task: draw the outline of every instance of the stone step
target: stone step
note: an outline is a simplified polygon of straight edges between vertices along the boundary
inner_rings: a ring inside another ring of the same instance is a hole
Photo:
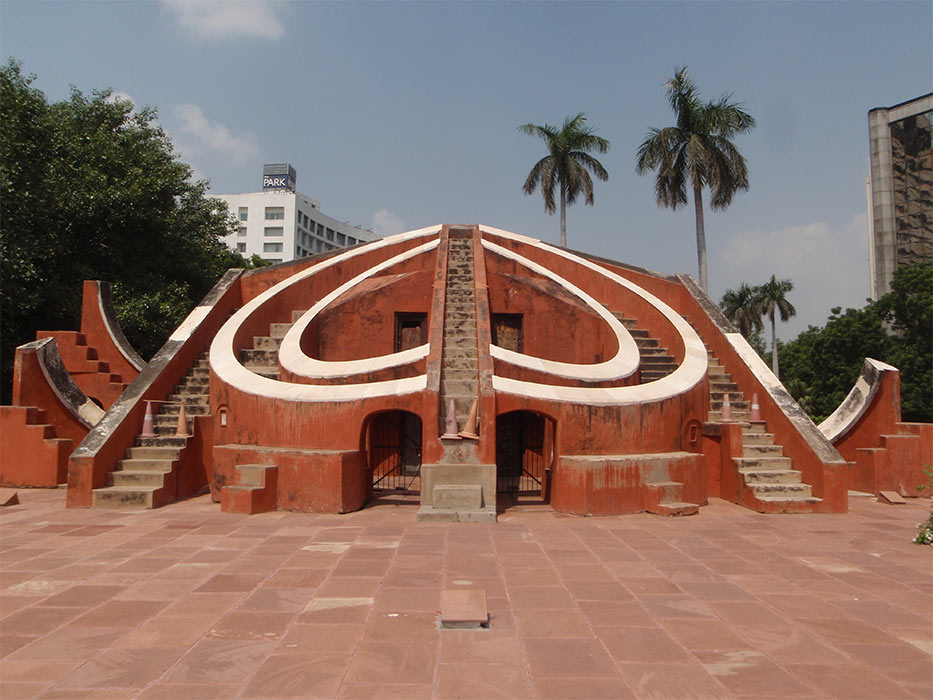
[[[143,509],[152,507],[155,491],[160,487],[130,486],[112,486],[93,490],[93,506],[97,508],[128,509]]]
[[[642,355],[642,364],[656,365],[673,364],[676,368],[676,362],[673,357],[667,355],[665,350],[661,349],[661,353],[659,354]]]
[[[633,328],[629,329],[629,333],[636,341],[640,338],[646,339],[650,338],[650,331],[644,329]]]
[[[745,483],[750,485],[754,484],[775,483],[788,484],[801,483],[801,472],[794,470],[749,470],[741,470]]]
[[[743,445],[770,445],[774,444],[774,434],[764,432],[763,425],[757,432],[750,429],[743,429]]]
[[[732,401],[730,396],[730,406],[734,417],[737,411],[748,412],[750,407],[749,402],[744,400],[738,401]],[[710,407],[712,411],[721,412],[723,405],[723,400],[711,400]]]
[[[709,384],[711,392],[719,391],[722,392],[728,391],[729,392],[735,392],[738,388],[736,383],[729,381],[716,381],[711,378]]]
[[[276,350],[281,346],[282,338],[276,338],[269,336],[253,336],[253,348],[259,350]]]
[[[657,339],[648,337],[632,337],[637,347],[641,350],[651,348],[659,348],[659,342]]]
[[[462,368],[453,366],[451,367],[444,367],[442,375],[442,380],[460,381],[471,380],[475,381],[477,378],[477,372],[475,368]]]
[[[292,323],[296,322],[307,312],[307,308],[303,310],[293,310],[291,315]]]
[[[166,436],[146,437],[139,435],[135,438],[136,447],[161,447],[182,449],[186,446],[187,438],[183,437]]]
[[[126,459],[130,460],[170,462],[178,459],[180,452],[179,447],[161,446],[135,446],[127,448],[126,453]]]
[[[205,388],[209,386],[210,379],[208,374],[201,376],[189,376],[185,378],[184,385],[195,391],[198,391],[193,387],[200,387]]]
[[[743,441],[743,457],[779,457],[783,456],[783,446],[772,444],[748,444]]]
[[[244,364],[272,366],[278,363],[278,353],[274,350],[244,349],[239,351],[240,361]]]
[[[204,387],[178,387],[176,392],[167,396],[166,400],[172,402],[179,402],[184,401],[187,409],[194,405],[203,405],[207,406],[209,403],[209,392],[205,391],[195,393],[195,390]]]
[[[202,415],[209,415],[209,405],[201,403],[190,403],[186,401],[185,406],[187,416]],[[169,403],[162,404],[158,416],[172,416],[177,418],[181,408],[180,403]]]
[[[746,410],[736,410],[735,405],[732,408],[732,418],[730,422],[747,422],[750,412]],[[708,411],[708,422],[721,422],[722,420],[720,410]]]
[[[270,323],[270,336],[274,338],[284,338],[288,331],[292,327],[293,323]]]
[[[792,469],[792,460],[788,457],[770,457],[760,456],[758,457],[734,457],[733,460],[740,471],[753,470],[766,470],[770,471],[779,470],[787,470]]]
[[[445,378],[441,382],[441,392],[444,396],[463,395],[467,395],[476,396],[478,392],[478,384],[477,379],[460,381],[456,380],[449,380]]]
[[[171,469],[164,471],[147,470],[139,471],[125,471],[121,470],[115,471],[110,473],[111,486],[138,487],[148,487],[159,488],[164,486],[165,475],[170,473]]]
[[[174,462],[177,458],[177,453],[174,458],[130,458],[117,461],[117,469],[121,471],[131,472],[142,471],[165,472],[170,471]],[[132,449],[148,449],[146,448],[129,448]]]
[[[178,416],[177,414],[173,416],[164,414],[160,414],[153,417],[153,423],[156,428],[161,427],[170,427],[173,431],[178,422]],[[194,422],[190,418],[186,422],[190,425]]]
[[[743,436],[751,434],[758,434],[765,433],[766,427],[765,423],[758,421],[760,422],[747,422],[743,423]]]
[[[785,498],[789,497],[798,498],[807,498],[812,497],[812,489],[810,485],[801,483],[757,483],[749,485],[752,489],[756,497]]]

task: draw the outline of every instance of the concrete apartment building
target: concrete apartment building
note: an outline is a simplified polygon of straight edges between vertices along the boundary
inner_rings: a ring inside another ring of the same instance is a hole
[[[924,261],[933,263],[933,129],[933,92],[890,107],[869,110],[870,172],[867,184],[871,298],[876,299],[889,291],[893,274],[899,266]]]
[[[239,221],[239,230],[225,239],[226,245],[247,257],[256,254],[274,264],[355,245],[379,237],[370,230],[362,229],[323,214],[320,210],[320,203],[296,191],[297,173],[290,164],[264,164],[262,191],[238,194],[219,194],[214,196],[227,202],[230,211]]]

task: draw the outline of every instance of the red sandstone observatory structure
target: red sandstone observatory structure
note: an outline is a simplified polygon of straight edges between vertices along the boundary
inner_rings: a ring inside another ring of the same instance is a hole
[[[605,515],[645,511],[668,515],[694,514],[714,496],[766,513],[845,512],[848,488],[909,490],[923,479],[913,460],[933,443],[931,428],[900,423],[893,369],[863,375],[863,386],[822,430],[812,423],[743,338],[688,275],[665,275],[572,251],[491,227],[443,225],[416,230],[354,247],[248,272],[230,270],[102,416],[93,421],[67,463],[67,502],[70,507],[157,507],[208,489],[223,511],[253,513],[274,509],[339,513],[359,509],[377,493],[418,492],[421,520],[495,521],[497,504],[531,496],[567,513]],[[0,459],[0,482],[12,483],[14,453],[6,447]],[[27,430],[3,424],[5,443],[24,441]],[[74,385],[64,403],[77,410],[87,389]]]

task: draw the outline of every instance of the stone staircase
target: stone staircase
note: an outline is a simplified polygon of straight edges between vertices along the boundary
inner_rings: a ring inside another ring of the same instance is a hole
[[[99,359],[98,351],[95,347],[87,345],[86,334],[74,331],[41,331],[36,334],[54,338],[63,363],[77,385],[88,395],[97,399],[105,410],[111,406],[122,393],[132,378],[124,379],[120,374],[112,372],[108,363]]]
[[[639,349],[640,359],[640,384],[655,381],[671,374],[677,367],[676,359],[668,354],[667,350],[660,346],[659,340],[651,337],[649,330],[638,328],[636,319],[627,318],[621,312],[611,312],[629,332]]]
[[[178,462],[189,438],[176,435],[181,403],[184,402],[188,420],[186,432],[190,435],[193,425],[193,415],[209,415],[209,362],[206,350],[192,366],[187,374],[161,406],[159,413],[153,417],[155,437],[137,436],[134,446],[127,449],[126,457],[118,462],[116,468],[110,475],[110,486],[93,490],[93,506],[104,508],[155,508],[177,500]]]
[[[708,422],[722,423],[722,409],[726,394],[730,397],[731,421],[742,423],[743,456],[732,459],[743,481],[744,489],[750,493],[752,505],[759,501],[761,509],[770,512],[810,512],[810,505],[821,502],[819,498],[813,497],[811,485],[802,482],[801,473],[793,468],[792,459],[783,455],[783,447],[774,443],[774,434],[766,432],[766,422],[749,422],[750,404],[713,353],[709,353],[710,408]]]
[[[449,245],[444,327],[443,358],[441,381],[442,406],[441,410],[443,427],[450,401],[454,400],[459,428],[463,428],[478,392],[478,361],[472,238],[451,238]]]
[[[275,379],[279,379],[278,351],[285,336],[296,321],[304,314],[306,310],[293,310],[291,323],[271,323],[269,336],[253,336],[253,347],[240,350],[240,360],[246,368],[255,373],[265,377]]]
[[[271,465],[237,465],[235,473],[236,483],[225,485],[221,491],[221,511],[226,512],[252,514],[276,510],[277,466]]]

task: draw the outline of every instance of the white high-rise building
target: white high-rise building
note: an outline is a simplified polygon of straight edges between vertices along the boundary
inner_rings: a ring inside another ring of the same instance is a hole
[[[283,164],[265,164],[263,171],[263,190],[259,192],[211,195],[227,202],[228,207],[239,223],[239,231],[224,238],[226,244],[246,257],[255,254],[272,263],[283,262],[380,238],[370,230],[359,228],[321,213],[319,202],[295,191],[296,170],[287,163]]]

